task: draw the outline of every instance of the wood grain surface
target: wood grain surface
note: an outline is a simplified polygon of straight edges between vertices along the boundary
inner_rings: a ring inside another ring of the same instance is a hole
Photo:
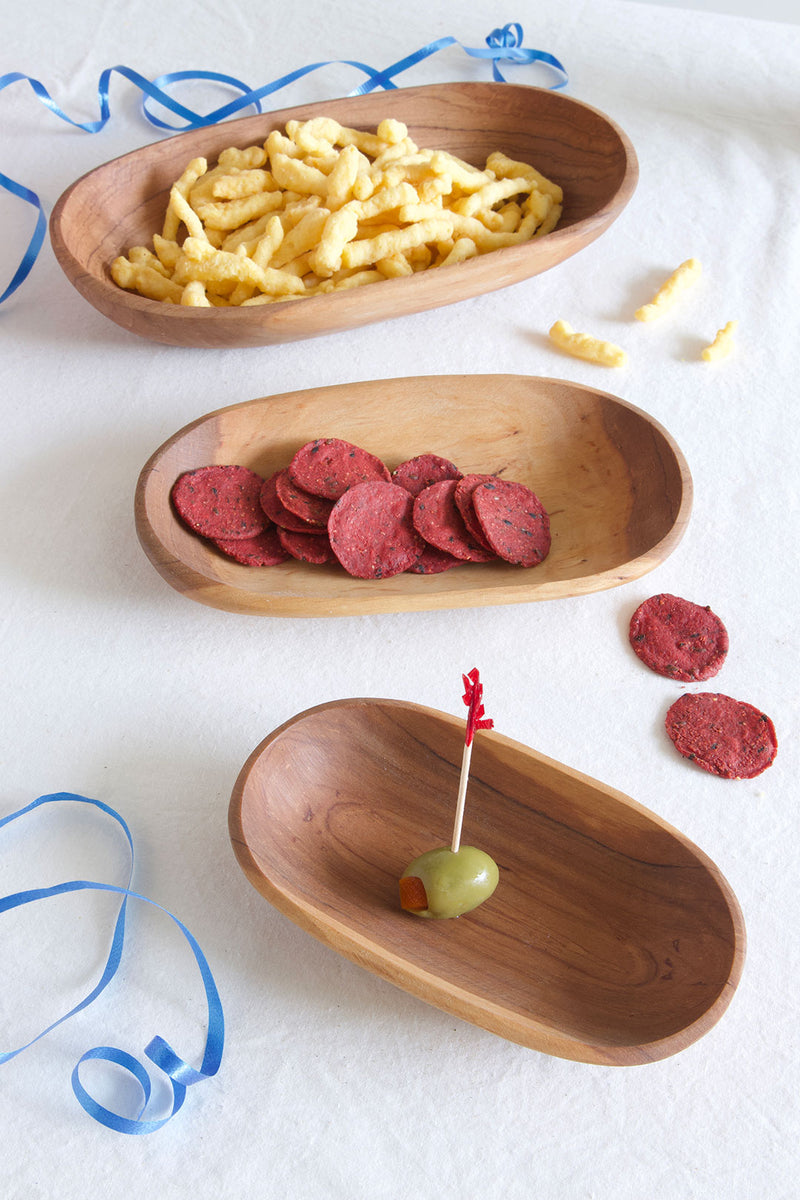
[[[479,733],[474,744],[464,831],[465,841],[488,852],[499,865],[498,890],[479,908],[457,920],[424,921],[399,909],[398,878],[415,855],[450,841],[464,735],[463,721],[434,710],[392,700],[351,699],[325,704],[301,713],[267,737],[244,764],[230,799],[229,828],[235,855],[251,883],[281,912],[336,951],[427,1002],[534,1050],[586,1062],[628,1066],[668,1057],[697,1040],[721,1017],[737,985],[745,958],[745,930],[737,899],[713,862],[688,839],[634,800],[495,732]]]
[[[140,541],[153,566],[171,586],[194,601],[232,611],[282,616],[344,616],[359,613],[468,607],[561,598],[616,586],[651,571],[672,552],[686,529],[692,504],[692,481],[685,459],[668,433],[647,414],[610,394],[565,381],[526,376],[481,375],[410,377],[317,388],[253,400],[207,414],[177,433],[153,454],[139,476],[135,499],[135,520]],[[236,564],[184,527],[172,509],[170,491],[181,472],[212,463],[239,463],[267,476],[287,464],[297,449],[317,437],[338,437],[362,446],[384,460],[390,469],[417,453],[434,452],[454,462],[464,473],[483,472],[522,482],[534,490],[550,515],[553,547],[538,567],[526,569],[498,561],[460,566],[438,575],[403,574],[379,581],[350,578],[336,562],[322,567],[291,561],[276,567],[252,568]]]
[[[634,192],[638,176],[637,158],[626,135],[601,112],[559,93],[521,85],[486,83],[456,83],[396,90],[276,111],[177,135],[107,163],[78,180],[60,197],[51,216],[50,233],[55,256],[72,284],[91,305],[128,331],[168,344],[209,348],[255,346],[316,336],[426,310],[501,288],[546,271],[592,242],[616,219]],[[283,129],[287,119],[305,119],[324,114],[357,128],[372,129],[386,116],[401,119],[419,146],[445,149],[481,167],[493,149],[531,163],[565,189],[564,212],[555,232],[523,245],[505,248],[460,264],[341,293],[266,306],[211,310],[159,303],[118,287],[109,276],[110,263],[136,245],[151,245],[152,234],[161,230],[170,187],[193,157],[201,155],[213,162],[223,148],[261,143],[273,128]]]

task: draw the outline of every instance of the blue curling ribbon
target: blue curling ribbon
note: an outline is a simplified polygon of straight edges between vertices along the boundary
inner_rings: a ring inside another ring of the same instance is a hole
[[[37,216],[35,229],[21,260],[10,282],[0,296],[0,305],[19,287],[29,274],[39,254],[46,234],[47,224],[42,204],[36,193],[0,172],[0,187],[30,204],[37,210]]]
[[[330,65],[346,65],[365,73],[366,80],[350,92],[351,96],[368,93],[378,88],[395,89],[394,77],[448,46],[458,45],[471,57],[491,60],[494,81],[506,82],[498,64],[507,62],[521,65],[542,64],[556,71],[557,79],[551,89],[563,88],[568,82],[567,72],[559,60],[549,53],[523,47],[523,29],[516,21],[494,31],[486,38],[487,48],[468,48],[451,35],[438,39],[381,71],[355,60],[330,60],[314,63],[295,70],[255,90],[232,76],[203,70],[192,70],[169,73],[150,81],[135,71],[123,65],[106,68],[100,76],[97,92],[100,115],[98,121],[76,122],[58,106],[40,81],[16,71],[0,76],[0,92],[15,82],[27,82],[40,100],[53,114],[76,128],[89,133],[100,133],[110,118],[110,82],[113,74],[120,74],[142,91],[142,109],[145,119],[157,128],[172,131],[194,129],[218,123],[251,106],[260,112],[263,99],[311,73]],[[46,221],[42,204],[36,193],[0,172],[0,187],[33,205],[37,212],[36,227],[21,261],[9,284],[0,296],[0,305],[15,292],[28,276],[39,254],[46,231]],[[238,98],[206,114],[200,114],[173,99],[166,89],[174,84],[191,80],[204,80],[220,83],[243,92]],[[153,101],[183,120],[183,125],[172,125],[153,113],[150,106]]]
[[[498,62],[504,61],[525,64],[542,63],[553,68],[560,78],[552,86],[553,91],[564,87],[568,81],[567,72],[558,59],[546,52],[522,47],[523,31],[520,23],[511,23],[500,29],[495,29],[486,39],[488,49],[465,47],[453,37],[447,36],[436,40],[412,54],[400,60],[383,72],[375,73],[375,77],[356,88],[351,94],[363,94],[373,90],[378,86],[388,88],[397,86],[390,81],[394,75],[406,70],[448,46],[459,45],[470,57],[490,59],[492,63],[493,79],[498,82],[507,82],[498,67]]]
[[[133,898],[150,903],[170,917],[185,936],[192,950],[204,984],[208,1013],[206,1044],[200,1068],[194,1068],[182,1059],[162,1037],[156,1035],[145,1048],[144,1053],[169,1079],[172,1090],[172,1108],[167,1115],[158,1119],[145,1119],[143,1115],[151,1095],[151,1081],[147,1071],[140,1061],[123,1050],[105,1046],[94,1048],[82,1055],[72,1073],[73,1091],[86,1112],[100,1123],[113,1130],[128,1134],[145,1134],[161,1128],[182,1107],[188,1086],[217,1074],[220,1065],[224,1043],[224,1021],[221,1003],[213,976],[199,944],[185,925],[160,905],[130,889],[134,858],[133,842],[128,826],[120,814],[102,802],[71,793],[57,793],[42,796],[27,806],[1,819],[1,827],[47,803],[74,802],[92,805],[116,820],[124,831],[130,851],[130,869],[127,886],[123,887],[84,880],[75,880],[44,888],[27,890],[0,898],[0,914],[34,901],[82,890],[108,891],[122,897],[107,961],[99,981],[86,997],[27,1043],[13,1050],[0,1053],[0,1064],[7,1062],[94,1001],[113,978],[121,961],[128,898]],[[104,1107],[91,1096],[80,1079],[80,1065],[91,1060],[101,1060],[128,1071],[138,1082],[144,1099],[137,1118],[126,1118]]]

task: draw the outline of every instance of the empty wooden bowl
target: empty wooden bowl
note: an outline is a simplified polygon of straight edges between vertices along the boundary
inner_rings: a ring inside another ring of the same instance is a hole
[[[90,304],[128,331],[168,344],[199,347],[254,346],[305,338],[419,312],[507,286],[549,269],[596,239],[618,217],[634,191],[639,171],[633,149],[625,134],[602,113],[559,93],[532,87],[490,83],[455,83],[382,92],[268,113],[174,136],[100,166],[76,182],[58,199],[49,229],[55,255],[70,281]],[[273,128],[283,128],[287,119],[306,119],[323,113],[356,128],[373,129],[385,116],[403,120],[419,146],[445,149],[481,167],[493,149],[529,162],[564,188],[564,212],[556,231],[527,244],[505,248],[448,268],[431,270],[345,292],[284,303],[232,309],[202,309],[158,303],[116,286],[108,273],[113,259],[136,245],[151,245],[152,235],[161,229],[171,186],[194,156],[202,155],[212,163],[224,147],[262,143]]]
[[[434,710],[392,700],[351,699],[325,704],[301,713],[265,738],[242,768],[231,797],[229,824],[234,853],[251,883],[278,909],[331,948],[430,1004],[525,1046],[565,1058],[612,1065],[639,1064],[668,1057],[704,1035],[725,1011],[741,976],[746,935],[737,899],[714,863],[683,835],[632,799],[501,735],[481,732],[474,740],[463,840],[489,853],[499,865],[500,882],[492,897],[473,912],[454,920],[426,921],[399,910],[398,878],[415,855],[450,842],[464,738],[464,722]]]
[[[135,520],[140,541],[153,566],[172,587],[195,601],[232,611],[280,616],[326,616],[505,604],[564,597],[616,586],[641,576],[664,560],[678,543],[688,523],[692,497],[691,477],[683,456],[667,432],[646,413],[606,393],[569,382],[525,376],[487,375],[414,377],[331,386],[253,400],[208,414],[178,432],[153,454],[139,476],[135,500]],[[381,580],[355,579],[336,563],[318,566],[292,561],[274,567],[254,568],[237,564],[190,531],[176,517],[169,491],[181,473],[203,465],[237,463],[267,476],[285,466],[302,445],[319,437],[338,437],[361,446],[382,458],[390,469],[420,453],[433,452],[453,461],[463,472],[495,473],[533,488],[551,517],[552,549],[542,564],[528,570],[499,561],[459,566],[439,575],[404,574]]]

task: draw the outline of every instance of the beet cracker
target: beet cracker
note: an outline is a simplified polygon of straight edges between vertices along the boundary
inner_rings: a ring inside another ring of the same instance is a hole
[[[382,461],[367,451],[349,442],[335,438],[323,438],[307,443],[296,452],[288,467],[289,476],[295,484],[311,494],[332,500],[336,500],[354,485],[368,481],[390,481],[390,473]]]
[[[665,721],[666,731],[679,753],[707,772],[728,779],[746,779],[756,777],[772,764],[777,752],[777,738],[771,719],[752,705],[721,694],[709,693],[687,693],[679,698],[668,710]]]
[[[287,560],[288,554],[279,541],[279,534],[275,526],[271,525],[263,531],[253,537],[233,539],[213,539],[213,544],[228,557],[245,566],[256,567],[274,566]]]
[[[449,479],[460,480],[461,473],[455,464],[444,458],[432,453],[425,453],[414,457],[398,465],[392,473],[391,477],[393,482],[405,488],[415,497],[429,485]]]
[[[426,575],[439,574],[463,563],[463,561],[445,551],[440,550],[430,544],[426,543],[420,556],[407,570],[411,573]]]
[[[263,482],[259,497],[262,510],[270,520],[279,527],[301,532],[308,532],[317,528],[285,507],[278,494],[277,486],[279,477],[286,474],[285,467],[271,476]]]
[[[183,473],[172,486],[171,497],[176,511],[186,525],[195,532],[212,539],[226,539],[247,538],[259,534],[267,527],[268,522],[259,500],[264,478],[248,468],[236,465],[210,465]]]
[[[349,574],[363,579],[384,579],[407,570],[421,554],[424,544],[412,523],[413,498],[405,489],[387,481],[369,481],[352,486],[335,504],[328,523],[330,542],[337,559]]]
[[[472,502],[475,514],[488,544],[503,560],[525,567],[534,567],[545,558],[549,551],[551,543],[549,517],[535,493],[523,484],[496,478],[476,486],[472,494]]]
[[[288,470],[281,470],[274,477],[276,494],[284,509],[311,525],[325,530],[334,501],[310,493],[301,488],[291,479]]]
[[[629,638],[632,648],[642,662],[656,673],[683,682],[699,682],[715,676],[721,668],[728,652],[729,640],[725,626],[711,609],[663,592],[648,598],[635,611],[630,621]]]
[[[486,562],[496,557],[493,552],[477,542],[470,534],[455,504],[456,480],[445,480],[430,486],[419,494],[414,501],[413,516],[414,525],[425,540],[436,548],[464,561]]]
[[[475,514],[472,498],[475,488],[482,483],[494,480],[496,475],[471,473],[464,476],[458,481],[454,496],[456,505],[469,532],[476,541],[487,549],[491,549],[485,537]]]
[[[281,545],[288,555],[297,560],[317,565],[321,565],[332,560],[334,556],[327,533],[323,532],[299,532],[278,527],[277,533]]]

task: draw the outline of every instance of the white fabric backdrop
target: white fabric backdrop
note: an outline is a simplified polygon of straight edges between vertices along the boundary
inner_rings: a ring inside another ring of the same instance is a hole
[[[81,1052],[102,1043],[138,1051],[158,1032],[189,1057],[201,1053],[205,1010],[192,959],[170,922],[142,905],[132,913],[124,964],[100,1001],[2,1068],[3,1194],[16,1198],[146,1195],[376,1198],[449,1196],[613,1200],[786,1200],[797,1194],[798,1140],[798,728],[796,339],[800,246],[797,217],[800,30],[797,26],[606,0],[454,4],[407,0],[397,21],[382,7],[306,0],[292,8],[230,0],[225,17],[214,3],[81,0],[59,8],[0,0],[5,38],[0,67],[37,76],[76,120],[96,118],[95,88],[102,68],[123,62],[149,77],[193,67],[232,73],[255,87],[312,61],[353,58],[381,67],[447,33],[478,47],[493,28],[519,20],[527,44],[558,55],[570,74],[569,94],[606,111],[629,133],[640,159],[640,185],[627,211],[601,240],[552,272],[506,291],[427,314],[298,345],[217,353],[159,347],[123,333],[79,299],[46,247],[27,284],[0,310],[3,394],[3,609],[2,815],[49,791],[76,790],[118,808],[130,823],[138,851],[134,886],[185,920],[209,957],[225,1004],[228,1038],[220,1076],[191,1090],[181,1114],[152,1137],[127,1138],[92,1123],[73,1099],[69,1074]],[[740,898],[750,941],[743,979],[727,1014],[705,1038],[674,1058],[636,1070],[588,1067],[526,1051],[427,1007],[327,950],[269,907],[246,883],[227,843],[226,806],[240,765],[267,732],[304,707],[346,695],[391,696],[460,712],[460,672],[479,664],[496,729],[632,795],[689,835],[716,861]],[[209,409],[278,391],[399,375],[498,371],[557,376],[602,387],[653,413],[688,456],[697,494],[689,530],[674,555],[648,577],[619,589],[561,602],[434,613],[310,620],[239,617],[195,605],[165,586],[142,555],[132,525],[132,494],[141,465],[166,437]],[[752,782],[723,782],[692,768],[666,745],[660,722],[680,689],[641,667],[626,644],[627,619],[641,599],[662,590],[712,605],[729,627],[732,651],[713,688],[758,705],[774,718],[781,748],[773,768]],[[82,895],[0,919],[2,1049],[21,1044],[86,990],[103,963],[113,903]],[[111,124],[97,137],[69,129],[19,83],[0,94],[0,169],[39,192],[47,206],[83,171],[160,136],[142,119],[133,87],[114,81]],[[40,815],[0,833],[0,893],[82,876],[124,882],[125,849],[115,830],[88,813]],[[616,373],[559,356],[544,335],[557,316],[627,347],[631,365]],[[704,263],[702,285],[658,328],[632,322],[632,311],[688,255]],[[274,107],[345,94],[361,80],[349,67],[331,66],[278,93]],[[489,68],[453,46],[408,73],[399,83],[489,78]],[[0,280],[8,280],[33,222],[27,206],[1,195]],[[712,369],[697,360],[698,349],[731,317],[740,321],[737,355]],[[550,82],[534,70],[507,70],[515,82]]]

